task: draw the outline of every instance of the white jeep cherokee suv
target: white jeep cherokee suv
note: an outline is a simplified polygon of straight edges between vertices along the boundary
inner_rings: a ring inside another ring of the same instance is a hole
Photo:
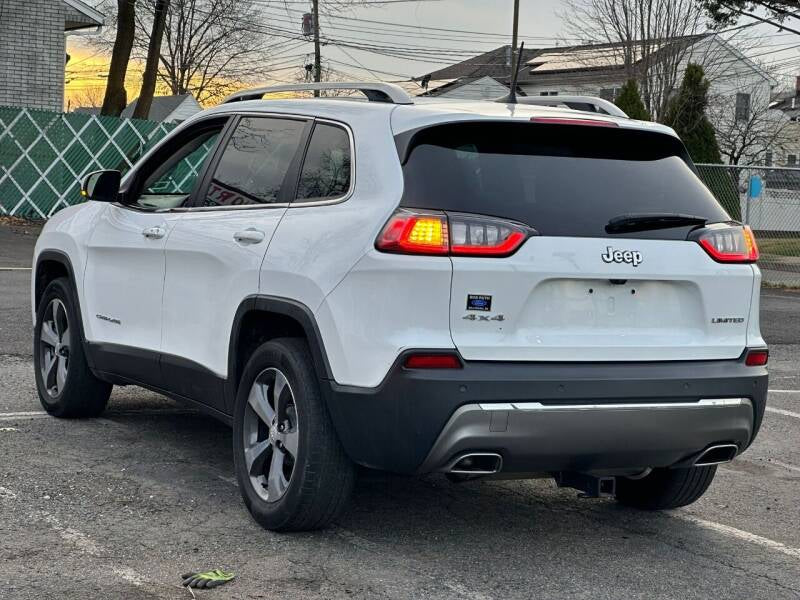
[[[487,102],[416,101],[389,84],[326,84],[306,87],[349,87],[366,93],[367,103],[341,99],[261,99],[267,89],[244,92],[182,124],[144,156],[123,179],[116,170],[92,173],[81,190],[89,202],[62,210],[49,220],[36,246],[32,284],[35,374],[42,405],[56,417],[87,417],[102,413],[113,385],[137,384],[194,405],[233,426],[235,466],[243,500],[259,524],[274,530],[311,530],[331,522],[346,504],[358,465],[401,473],[446,472],[452,479],[526,474],[552,477],[591,496],[613,495],[624,504],[656,510],[693,503],[708,488],[717,466],[747,449],[760,427],[767,395],[767,350],[759,330],[759,273],[753,233],[732,220],[699,179],[680,139],[666,126],[564,108]]]

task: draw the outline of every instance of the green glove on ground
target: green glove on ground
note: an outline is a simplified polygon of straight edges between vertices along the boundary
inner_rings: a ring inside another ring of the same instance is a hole
[[[224,584],[234,579],[235,575],[231,572],[226,572],[220,569],[216,569],[211,571],[195,573],[189,573],[182,575],[183,581],[182,586],[200,589],[204,589],[216,587]]]

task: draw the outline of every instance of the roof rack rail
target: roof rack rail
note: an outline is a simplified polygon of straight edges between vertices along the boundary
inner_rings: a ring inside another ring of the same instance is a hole
[[[580,111],[606,114],[618,117],[629,118],[628,115],[613,103],[601,98],[589,96],[569,95],[558,95],[556,96],[530,96],[518,98],[518,103],[532,105],[555,106],[566,106],[571,109]]]
[[[241,101],[262,99],[265,94],[271,93],[301,91],[350,90],[356,90],[362,92],[370,102],[380,102],[398,104],[414,104],[413,100],[404,89],[394,84],[379,82],[368,83],[364,82],[322,82],[316,83],[289,84],[274,86],[262,87],[249,90],[244,90],[233,94],[224,99],[222,104]]]

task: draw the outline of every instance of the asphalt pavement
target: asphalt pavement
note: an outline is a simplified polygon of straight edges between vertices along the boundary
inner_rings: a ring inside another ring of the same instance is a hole
[[[182,572],[220,568],[233,570],[238,578],[220,589],[194,592],[198,598],[435,598],[476,600],[523,598],[645,598],[800,598],[800,309],[800,293],[766,288],[762,294],[762,328],[772,350],[769,408],[759,438],[743,456],[720,469],[709,493],[689,508],[654,514],[618,507],[613,501],[581,500],[574,491],[556,489],[550,481],[481,481],[455,485],[438,476],[419,478],[365,473],[358,482],[349,511],[328,531],[280,535],[260,529],[245,511],[234,482],[230,429],[194,411],[136,387],[116,388],[106,413],[97,420],[58,420],[44,415],[36,395],[30,352],[29,270],[29,263],[34,234],[4,232],[0,229],[0,435],[0,598],[23,599],[192,598],[179,584]]]

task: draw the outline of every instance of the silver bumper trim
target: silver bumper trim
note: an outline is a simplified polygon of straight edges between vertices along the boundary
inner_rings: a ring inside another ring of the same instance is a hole
[[[544,404],[537,402],[507,403],[490,403],[477,405],[483,410],[492,411],[504,411],[523,410],[528,411],[573,410],[614,410],[637,409],[665,409],[690,408],[726,407],[750,404],[750,400],[746,398],[723,398],[719,399],[703,399],[693,402],[627,403],[581,404]]]

